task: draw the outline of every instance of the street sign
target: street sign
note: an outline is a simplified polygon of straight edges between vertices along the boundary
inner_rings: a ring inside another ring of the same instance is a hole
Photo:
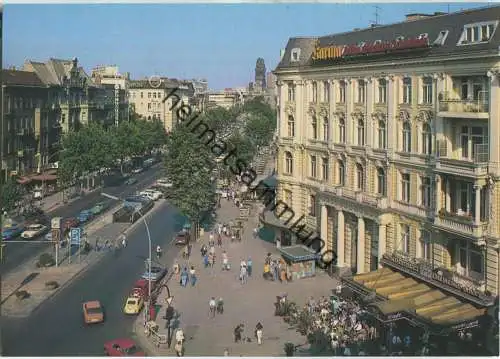
[[[78,228],[71,228],[70,233],[70,244],[73,245],[80,245],[81,237],[81,228],[77,227]]]
[[[60,229],[61,225],[61,222],[62,218],[60,217],[53,217],[51,221],[51,228],[54,229]]]

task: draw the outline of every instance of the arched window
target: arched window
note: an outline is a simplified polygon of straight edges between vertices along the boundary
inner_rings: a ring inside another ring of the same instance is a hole
[[[311,122],[311,131],[312,139],[317,139],[318,137],[318,127],[317,120],[316,116],[313,116]]]
[[[342,160],[338,160],[337,165],[338,171],[337,176],[337,180],[339,185],[344,186],[345,182],[345,166],[343,161]]]
[[[357,165],[356,163],[356,186],[357,190],[364,191],[364,169],[362,165],[358,163]]]
[[[285,151],[285,173],[290,174],[294,173],[293,172],[293,157],[291,153],[287,151],[286,153]]]
[[[403,129],[402,133],[403,137],[402,150],[405,152],[411,152],[411,144],[412,140],[411,135],[411,124],[407,121],[403,123]]]
[[[295,133],[295,126],[294,117],[291,115],[289,115],[288,118],[288,126],[287,131],[288,137],[294,137]]]
[[[385,171],[383,168],[379,167],[378,169],[377,167],[377,194],[384,196],[386,196],[386,180]]]
[[[324,117],[323,122],[323,140],[325,141],[329,141],[329,121],[327,117]]]
[[[339,118],[338,124],[339,130],[339,143],[345,143],[346,137],[345,121],[344,118]]]
[[[365,128],[363,119],[359,119],[357,125],[357,142],[358,146],[364,146],[365,144]]]
[[[432,133],[430,125],[428,123],[424,123],[422,129],[422,153],[428,155],[432,154]]]
[[[386,125],[385,121],[380,120],[379,122],[378,120],[378,147],[381,149],[385,149],[387,146],[387,138]]]

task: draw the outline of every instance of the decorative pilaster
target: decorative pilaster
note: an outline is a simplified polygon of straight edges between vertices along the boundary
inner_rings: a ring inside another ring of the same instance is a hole
[[[364,273],[365,271],[365,236],[365,222],[363,218],[364,217],[358,217],[357,223],[358,225],[358,230],[357,257],[357,274]]]
[[[379,222],[378,227],[378,250],[379,268],[383,267],[381,266],[381,260],[386,252],[386,225]]]
[[[321,237],[324,242],[324,246],[321,251],[322,254],[328,250],[327,246],[328,240],[328,210],[326,205],[322,205],[321,207],[320,222],[320,231]]]
[[[344,214],[342,210],[337,210],[337,267],[343,267],[345,262],[345,221]]]

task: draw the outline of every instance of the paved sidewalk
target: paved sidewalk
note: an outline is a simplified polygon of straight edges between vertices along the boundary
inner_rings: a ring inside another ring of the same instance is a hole
[[[194,245],[191,262],[179,261],[182,266],[186,264],[195,266],[198,278],[198,282],[195,287],[182,288],[175,278],[168,283],[174,299],[172,304],[179,313],[179,326],[183,329],[186,338],[185,349],[185,356],[223,356],[224,348],[228,348],[231,356],[244,355],[271,356],[284,356],[284,343],[304,344],[306,339],[287,326],[280,317],[274,316],[274,303],[277,295],[287,292],[290,299],[303,304],[309,296],[329,295],[337,283],[326,274],[320,273],[314,278],[300,280],[286,284],[267,281],[262,278],[262,273],[265,257],[268,252],[277,253],[274,245],[253,237],[252,231],[258,222],[258,214],[254,210],[243,232],[242,243],[226,241],[224,247],[228,254],[232,269],[227,272],[221,272],[221,250],[217,248],[216,266],[212,269],[204,269],[199,251],[200,243]],[[135,331],[142,346],[153,355],[174,355],[173,346],[169,350],[165,344],[157,348],[145,337],[142,322],[143,318],[141,315],[136,322]],[[240,259],[248,259],[250,255],[253,262],[253,275],[245,286],[238,281]],[[238,209],[230,202],[223,200],[222,207],[218,212],[218,221],[227,223],[238,216]],[[224,315],[218,315],[213,319],[208,317],[208,303],[211,296],[224,298],[225,307]],[[240,323],[245,323],[245,331],[242,337],[250,337],[253,341],[235,345],[233,338],[233,329]],[[164,315],[166,290],[158,298],[163,307],[157,318],[161,333],[166,334]],[[262,346],[258,346],[253,336],[254,328],[258,322],[262,322],[264,337]],[[208,242],[208,232],[201,241]]]

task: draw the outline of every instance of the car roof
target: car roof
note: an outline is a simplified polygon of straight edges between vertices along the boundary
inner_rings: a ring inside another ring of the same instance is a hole
[[[100,302],[98,300],[94,300],[92,301],[88,301],[83,304],[88,308],[100,308],[101,306]]]
[[[116,339],[109,342],[106,344],[113,345],[118,344],[119,346],[123,348],[127,348],[132,346],[136,346],[135,342],[131,339],[125,338],[119,338],[121,339]]]

